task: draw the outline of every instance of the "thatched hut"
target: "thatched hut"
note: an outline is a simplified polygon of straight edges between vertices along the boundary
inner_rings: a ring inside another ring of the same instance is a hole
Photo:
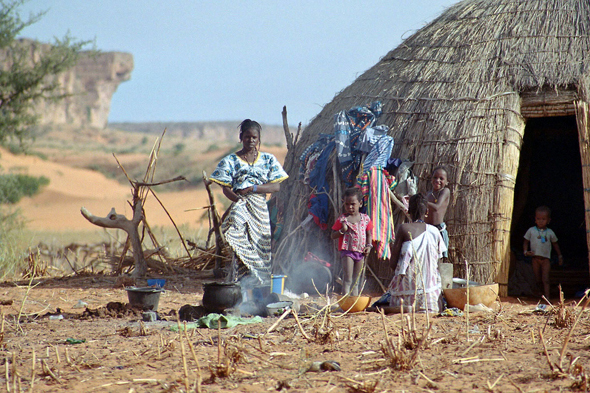
[[[329,235],[318,229],[303,230],[299,225],[307,214],[306,205],[310,190],[297,179],[297,157],[323,133],[332,133],[334,113],[380,99],[384,106],[379,123],[387,125],[395,142],[392,156],[414,161],[414,171],[420,178],[420,191],[427,191],[432,167],[443,164],[448,168],[452,198],[446,219],[450,236],[450,259],[455,265],[455,274],[461,274],[465,261],[470,265],[473,279],[485,283],[498,282],[505,295],[512,250],[522,250],[522,238],[526,229],[534,224],[533,212],[538,205],[549,205],[553,210],[552,227],[559,237],[560,244],[571,270],[587,272],[590,225],[590,147],[589,143],[590,5],[589,0],[464,0],[447,9],[442,15],[407,39],[334,97],[304,130],[286,162],[292,178],[284,186],[279,200],[284,204],[284,227],[276,255],[278,266],[284,269],[297,262],[301,254],[319,246],[333,250]],[[381,262],[373,260],[370,265],[383,282],[388,282],[392,272]],[[339,178],[329,180],[336,191],[341,187]],[[339,205],[336,192],[332,203]]]

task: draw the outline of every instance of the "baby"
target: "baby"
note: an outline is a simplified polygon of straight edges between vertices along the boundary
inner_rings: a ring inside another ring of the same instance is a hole
[[[524,237],[525,238],[523,246],[524,256],[532,256],[532,264],[538,290],[542,292],[547,300],[550,294],[550,277],[549,279],[551,250],[552,246],[559,258],[559,265],[563,265],[563,259],[556,235],[551,229],[547,227],[551,220],[551,210],[546,206],[539,206],[535,212],[535,222],[536,226],[529,228]]]

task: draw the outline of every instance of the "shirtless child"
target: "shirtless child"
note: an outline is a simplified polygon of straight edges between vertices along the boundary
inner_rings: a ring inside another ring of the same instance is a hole
[[[425,218],[425,222],[438,228],[443,238],[445,244],[448,248],[449,239],[444,220],[445,216],[450,200],[451,191],[446,187],[448,183],[448,173],[445,167],[441,166],[437,166],[433,171],[431,180],[432,184],[432,190],[427,194],[428,208],[428,212]],[[448,258],[448,252],[443,252],[443,259]]]

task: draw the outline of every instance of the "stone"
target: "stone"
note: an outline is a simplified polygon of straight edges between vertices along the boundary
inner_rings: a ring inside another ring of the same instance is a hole
[[[157,321],[158,317],[156,312],[151,311],[147,311],[142,313],[142,320],[145,322],[153,322]]]
[[[107,125],[112,97],[120,83],[129,80],[134,66],[133,57],[130,53],[118,52],[101,52],[93,55],[90,51],[83,51],[77,64],[67,72],[61,74],[56,78],[62,87],[62,92],[69,96],[57,102],[41,101],[35,105],[35,111],[39,117],[39,125],[56,125],[65,124],[77,127],[105,128]],[[43,51],[50,49],[51,45],[24,38],[18,40],[23,45],[30,47],[31,61],[38,60]],[[6,67],[7,63],[0,66]],[[0,58],[5,57],[0,54]]]

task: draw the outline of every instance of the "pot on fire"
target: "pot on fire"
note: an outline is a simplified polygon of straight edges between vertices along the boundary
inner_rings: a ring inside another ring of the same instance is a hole
[[[208,312],[212,312],[221,313],[226,309],[234,307],[242,301],[241,285],[237,283],[227,283],[211,282],[203,284],[204,293],[203,295],[202,304]]]

